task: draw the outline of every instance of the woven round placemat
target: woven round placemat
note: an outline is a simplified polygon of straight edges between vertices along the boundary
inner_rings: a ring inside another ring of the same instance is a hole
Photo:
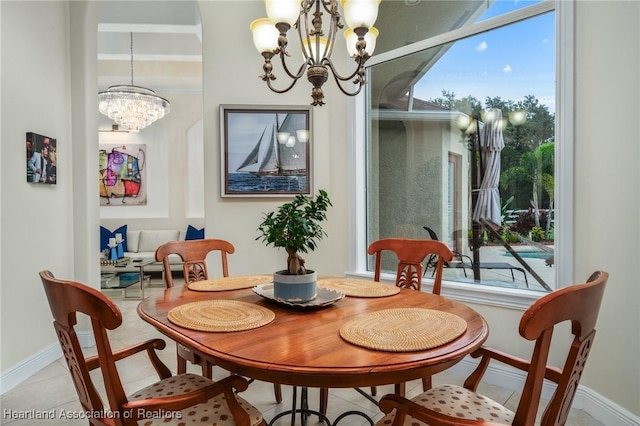
[[[400,292],[400,288],[393,285],[382,284],[376,281],[360,279],[338,278],[322,278],[317,281],[317,287],[324,288],[341,292],[347,296],[356,297],[384,297],[394,295]]]
[[[259,284],[271,282],[273,278],[272,275],[247,275],[243,276],[235,276],[212,279],[193,282],[188,284],[188,289],[196,291],[224,291],[248,288],[252,288]]]
[[[275,317],[275,313],[269,309],[262,306],[235,300],[208,300],[185,304],[172,309],[168,312],[168,320],[175,324],[187,328],[200,331],[223,332],[241,331],[260,327],[270,323]]]
[[[456,315],[441,311],[418,308],[397,308],[372,312],[349,321],[340,328],[340,336],[350,343],[370,349],[397,352],[417,351],[429,349],[445,344],[455,339],[464,333],[467,326],[466,321]]]

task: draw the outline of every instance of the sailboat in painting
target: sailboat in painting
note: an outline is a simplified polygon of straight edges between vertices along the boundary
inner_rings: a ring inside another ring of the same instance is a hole
[[[273,122],[265,127],[255,146],[235,172],[247,172],[259,175],[305,175],[307,171],[306,147],[301,147],[300,142],[308,142],[305,140],[301,141],[297,138],[298,130],[306,130],[305,123],[305,116],[301,114],[289,114],[284,115],[283,121],[279,124],[279,114],[275,115]],[[287,137],[283,137],[286,133]]]

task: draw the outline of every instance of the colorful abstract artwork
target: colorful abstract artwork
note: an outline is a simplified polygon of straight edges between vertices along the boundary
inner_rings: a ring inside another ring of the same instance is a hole
[[[131,144],[129,145],[100,145],[99,156],[99,183],[100,205],[105,206],[140,205],[146,205],[146,175],[145,170],[146,144]]]

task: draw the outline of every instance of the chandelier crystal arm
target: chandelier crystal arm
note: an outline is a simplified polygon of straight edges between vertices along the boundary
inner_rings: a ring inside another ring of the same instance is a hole
[[[354,96],[358,94],[361,90],[366,81],[364,77],[364,68],[359,64],[357,68],[350,76],[344,77],[340,76],[335,69],[335,68],[329,60],[328,65],[332,71],[333,76],[336,84],[343,94],[350,96]],[[343,83],[352,79],[353,84],[357,86],[354,91],[349,91],[343,87]]]
[[[297,73],[294,76],[293,72],[292,74],[286,64],[286,62],[283,57],[281,62],[283,67],[283,68],[289,77],[295,80],[299,79],[304,75],[304,71],[307,66],[309,63],[308,61],[304,62],[299,68]]]
[[[311,60],[309,53],[304,47],[303,41],[305,38],[302,33],[302,28],[304,24],[305,29],[305,33],[307,38],[307,45],[311,45],[311,41],[308,35],[309,33],[306,27],[307,21],[308,20],[299,18],[296,25],[298,36],[303,48],[301,49],[304,57],[304,63],[309,63]],[[306,13],[303,15],[306,16]]]
[[[338,81],[348,81],[354,79],[358,80],[353,82],[356,83],[364,74],[364,69],[363,65],[364,61],[357,57],[356,62],[357,66],[354,72],[347,76],[343,76],[336,70],[335,66],[331,60],[326,60],[322,63],[327,65],[331,70],[335,80]]]
[[[337,33],[338,29],[342,29],[344,26],[340,20],[341,15],[338,11],[337,5],[337,1],[327,1],[323,3],[324,8],[330,15],[330,20],[329,33],[328,40],[335,40]],[[329,42],[325,51],[323,57],[330,58],[333,53],[333,50],[335,42]]]
[[[352,57],[356,63],[357,67],[353,73],[347,76],[342,76],[335,67],[330,58],[325,58],[323,63],[329,66],[334,76],[335,82],[343,81],[347,81],[355,78],[354,83],[357,84],[365,84],[364,75],[364,64],[370,57],[366,50],[367,45],[364,37],[369,30],[366,28],[358,28],[353,31],[358,35],[358,40],[356,44],[356,54]]]
[[[273,86],[271,82],[272,80],[270,79],[266,81],[269,88],[269,89],[276,93],[285,93],[294,87],[295,85],[299,80],[293,80],[289,86],[283,89],[279,89]]]
[[[305,60],[300,66],[296,74],[292,73],[287,65],[284,52],[280,52],[281,63],[284,70],[289,77],[295,80],[300,79],[304,75],[304,71],[306,67],[310,64],[310,59],[305,57]]]
[[[354,96],[360,93],[364,85],[365,84],[359,84],[358,82],[355,90],[351,92],[344,88],[342,85],[341,81],[336,78],[335,80],[336,82],[337,87],[339,88],[342,93],[348,96]]]
[[[330,58],[333,52],[334,41],[339,28],[343,28],[343,24],[341,23],[336,0],[306,0],[302,2],[302,10],[296,23],[298,38],[302,46],[302,52],[309,66],[321,65],[323,58]],[[330,14],[328,36],[325,36],[323,28],[323,10]],[[315,12],[311,11],[315,4]],[[309,14],[314,17],[309,19]]]
[[[294,87],[294,86],[304,74],[304,70],[308,67],[306,62],[301,65],[296,75],[294,75],[289,71],[287,67],[282,53],[280,55],[282,58],[282,62],[286,72],[292,79],[291,84],[287,87],[283,89],[279,89],[273,86],[272,81],[278,79],[272,72],[271,58],[273,55],[272,53],[270,57],[267,53],[262,53],[265,58],[265,63],[263,67],[265,74],[261,76],[262,80],[266,82],[269,89],[277,93],[284,93],[288,91]]]
[[[309,58],[303,48],[305,59],[295,74],[291,72],[287,64],[285,56],[292,56],[287,52],[286,48],[288,44],[287,32],[291,27],[287,24],[277,24],[276,26],[280,34],[277,43],[278,47],[272,52],[261,52],[266,61],[262,68],[266,74],[260,77],[265,81],[269,83],[267,79],[274,80],[277,78],[273,73],[273,68],[271,61],[274,55],[278,55],[280,57],[282,66],[287,75],[294,80],[288,88],[283,90],[274,90],[277,93],[283,93],[289,90],[295,85],[295,81],[303,76],[305,68],[310,62]],[[300,33],[300,25],[297,25],[299,35]],[[272,85],[268,84],[269,88],[273,90]]]
[[[316,53],[312,59],[315,65],[319,65],[323,58],[330,58],[333,53],[334,43],[338,30],[343,28],[344,26],[340,20],[341,15],[338,10],[338,2],[335,0],[323,0],[315,1],[312,0],[302,3],[308,7],[303,8],[298,24],[298,34],[301,44],[306,40],[307,46],[315,46],[309,48],[309,53]],[[322,12],[321,7],[330,15],[328,35],[326,38],[323,29]],[[313,19],[309,20],[308,16],[314,3],[316,6],[316,10],[313,14]],[[327,40],[321,53],[321,40]],[[303,53],[308,60],[307,49],[303,49]],[[305,35],[300,31],[304,23],[305,31]]]

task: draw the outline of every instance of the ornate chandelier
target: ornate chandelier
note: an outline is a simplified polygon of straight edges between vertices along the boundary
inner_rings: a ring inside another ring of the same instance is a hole
[[[157,96],[153,90],[138,86],[133,85],[133,36],[130,32],[131,70],[131,85],[122,85],[110,86],[107,90],[98,94],[99,102],[99,111],[113,120],[124,130],[137,131],[142,129],[159,119],[160,119],[170,112],[170,105],[169,101],[161,97]]]
[[[352,74],[343,76],[338,73],[331,59],[337,31],[344,27],[338,8],[338,0],[264,0],[268,17],[251,22],[254,44],[264,58],[263,73],[260,77],[273,92],[282,93],[289,91],[306,72],[307,78],[313,86],[312,92],[313,106],[324,105],[322,85],[328,80],[330,68],[337,85],[343,93],[349,96],[357,95],[365,83],[364,64],[373,53],[378,31],[373,25],[377,17],[379,0],[341,0],[345,21],[349,28],[344,31],[348,51],[358,66]],[[286,49],[288,44],[287,33],[292,26],[296,27],[304,60],[296,73],[292,73],[286,63],[285,56],[290,56]],[[283,89],[275,88],[271,82],[277,78],[273,73],[272,58],[276,55],[280,56],[283,69],[292,80],[289,86]],[[325,35],[322,18],[325,11],[329,14],[329,28]],[[347,90],[342,84],[350,80],[356,87],[351,91]]]

